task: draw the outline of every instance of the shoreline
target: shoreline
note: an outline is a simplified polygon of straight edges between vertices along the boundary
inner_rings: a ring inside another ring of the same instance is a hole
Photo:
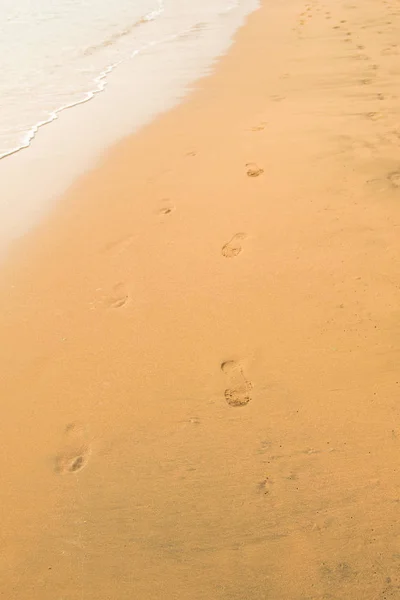
[[[112,147],[122,139],[134,134],[158,116],[178,105],[190,92],[196,81],[209,74],[218,58],[229,50],[235,33],[255,7],[258,0],[245,0],[245,4],[234,7],[227,13],[206,14],[204,23],[195,23],[200,16],[196,10],[189,21],[183,15],[181,23],[175,22],[172,14],[160,15],[161,23],[148,21],[142,34],[123,56],[114,56],[114,61],[100,66],[103,93],[90,92],[85,98],[56,111],[40,128],[32,143],[0,161],[0,258],[4,254],[10,242],[21,237],[40,221],[41,216],[83,175],[97,166]],[[30,184],[29,199],[26,193],[26,181]],[[21,181],[20,172],[25,175]]]
[[[11,248],[0,279],[1,393],[6,408],[1,433],[5,452],[2,457],[4,521],[0,538],[4,548],[0,568],[4,597],[28,600],[132,598],[274,600],[385,598],[398,593],[397,509],[398,393],[398,273],[398,132],[396,108],[396,27],[400,17],[387,5],[290,0],[282,6],[263,5],[236,34],[234,46],[184,102],[112,148],[97,167],[80,178],[35,229]]]

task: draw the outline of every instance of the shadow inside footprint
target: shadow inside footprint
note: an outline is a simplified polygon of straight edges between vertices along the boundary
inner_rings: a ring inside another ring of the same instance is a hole
[[[129,295],[126,290],[124,283],[117,283],[113,288],[110,295],[103,298],[103,302],[106,308],[113,309],[117,309],[123,307],[129,300]]]
[[[161,204],[160,208],[158,210],[158,214],[161,216],[165,216],[170,214],[174,211],[175,207],[169,199],[167,198],[162,201]]]
[[[221,366],[221,370],[227,375],[229,382],[229,386],[225,391],[225,399],[228,404],[233,407],[241,407],[247,405],[251,399],[251,394],[252,384],[248,381],[244,375],[241,365],[235,361],[230,360],[222,363]]]
[[[264,170],[263,169],[258,167],[255,163],[248,163],[246,164],[247,170],[247,176],[250,177],[257,177],[263,174]]]
[[[237,256],[242,251],[242,247],[241,242],[243,240],[247,237],[245,233],[239,232],[232,237],[222,248],[221,252],[224,257],[231,258]]]
[[[108,307],[114,309],[123,307],[127,302],[129,297],[126,295],[122,296],[113,298],[108,301]]]
[[[87,462],[87,449],[83,448],[79,448],[75,452],[60,454],[56,456],[55,465],[55,471],[58,473],[72,473],[77,472],[84,468]]]

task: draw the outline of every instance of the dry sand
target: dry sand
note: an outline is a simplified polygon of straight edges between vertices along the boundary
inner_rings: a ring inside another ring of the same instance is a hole
[[[352,600],[400,598],[399,449],[400,257],[399,56],[400,2],[392,0],[289,0],[265,3],[241,31],[232,50],[186,102],[113,150],[98,168],[76,183],[43,224],[16,246],[1,273],[0,302],[2,420],[0,597],[6,600]]]

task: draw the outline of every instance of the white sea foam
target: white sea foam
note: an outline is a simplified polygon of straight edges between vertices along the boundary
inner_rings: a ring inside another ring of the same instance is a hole
[[[195,80],[209,72],[217,56],[226,51],[236,30],[243,22],[246,15],[258,6],[258,0],[111,0],[56,0],[17,0],[0,0],[0,159],[0,247],[1,255],[11,240],[24,234],[40,217],[52,201],[60,195],[76,177],[92,166],[104,150],[119,139],[143,126],[158,114],[170,108],[184,97]]]
[[[108,76],[115,68],[128,59],[153,46],[173,40],[186,32],[193,31],[200,23],[212,26],[218,16],[225,15],[241,6],[241,0],[193,0],[189,3],[181,0],[161,0],[116,0],[111,3],[105,0],[86,0],[80,3],[72,3],[67,0],[60,0],[56,5],[50,0],[42,0],[35,6],[27,0],[21,0],[16,11],[13,0],[5,0],[0,6],[0,45],[8,46],[0,52],[0,69],[3,75],[0,82],[0,96],[2,108],[0,112],[0,159],[5,158],[30,145],[42,127],[56,120],[63,111],[87,102],[105,89]],[[250,0],[242,0],[242,4],[251,4]]]
[[[58,89],[43,100],[41,106],[36,102],[35,93],[35,86],[31,89],[27,80],[25,88],[25,93],[15,97],[9,93],[10,83],[2,91],[0,83],[0,98],[7,99],[9,103],[13,102],[17,110],[18,105],[25,104],[25,108],[28,112],[33,123],[27,130],[19,133],[18,129],[18,110],[14,111],[9,119],[15,123],[12,131],[16,131],[15,136],[9,133],[10,127],[4,127],[0,134],[0,160],[30,146],[40,128],[56,120],[61,112],[89,101],[97,94],[105,89],[107,82],[107,76],[127,57],[123,55],[114,62],[105,67],[95,76],[87,81],[87,91],[74,90],[72,95],[80,97],[52,109],[46,107],[57,104]],[[164,0],[158,0],[157,6],[133,22],[131,26],[113,34],[100,42],[82,51],[83,56],[88,56],[99,52],[107,47],[117,43],[121,38],[133,33],[135,28],[150,22],[160,16],[164,10]],[[26,24],[27,28],[35,26],[35,22],[41,16],[34,12],[29,15]],[[35,114],[39,111],[48,111],[46,118],[35,122]],[[21,65],[14,64],[15,73],[10,73],[10,78],[20,78],[19,69]],[[40,52],[46,48],[41,48],[40,44],[34,48],[38,56],[38,63],[40,63]],[[8,14],[3,20],[3,25],[12,22],[12,15]],[[52,19],[48,17],[49,26],[50,28]],[[58,75],[62,75],[62,66]],[[71,24],[65,23],[66,28]],[[49,77],[48,84],[50,83],[51,77]],[[4,35],[3,40],[8,36]],[[2,10],[0,5],[0,15]]]

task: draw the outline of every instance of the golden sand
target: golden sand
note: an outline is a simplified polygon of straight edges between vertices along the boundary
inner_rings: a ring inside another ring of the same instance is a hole
[[[2,402],[0,597],[6,600],[380,600],[400,598],[399,437],[400,276],[399,43],[400,3],[392,0],[287,0],[265,3],[240,32],[231,51],[185,103],[113,149],[99,167],[76,183],[49,217],[13,249],[0,281],[0,395]]]

